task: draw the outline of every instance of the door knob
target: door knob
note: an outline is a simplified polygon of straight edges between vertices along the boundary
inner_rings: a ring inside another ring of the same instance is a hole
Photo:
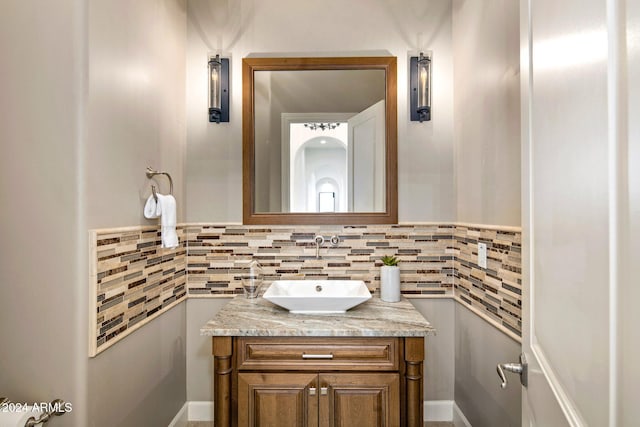
[[[501,380],[501,387],[502,389],[506,388],[507,384],[507,379],[504,371],[520,374],[520,381],[523,386],[527,387],[528,383],[528,366],[524,352],[520,356],[520,363],[506,363],[497,365],[497,372]]]

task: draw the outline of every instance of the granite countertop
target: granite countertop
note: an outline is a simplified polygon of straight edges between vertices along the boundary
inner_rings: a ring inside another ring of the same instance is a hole
[[[206,336],[363,336],[406,337],[425,336],[435,331],[428,321],[421,315],[407,299],[403,298],[400,302],[392,303],[384,302],[377,296],[341,314],[291,314],[286,310],[260,297],[252,300],[238,295],[222,308],[215,316],[200,329],[201,335]]]

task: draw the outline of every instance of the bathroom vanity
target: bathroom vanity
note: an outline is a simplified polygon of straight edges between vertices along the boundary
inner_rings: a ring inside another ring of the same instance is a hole
[[[202,335],[211,336],[214,360],[215,426],[310,426],[317,427],[340,426],[394,426],[423,427],[423,379],[424,337],[434,330],[426,319],[405,298],[397,303],[386,303],[376,297],[342,314],[324,315],[293,314],[261,298],[252,300],[237,296],[200,330]]]

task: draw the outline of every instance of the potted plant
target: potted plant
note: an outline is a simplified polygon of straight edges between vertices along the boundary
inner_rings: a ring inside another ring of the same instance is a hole
[[[385,255],[381,258],[382,264],[380,272],[380,291],[382,300],[388,302],[396,302],[400,301],[400,270],[398,266],[399,260],[394,256]]]

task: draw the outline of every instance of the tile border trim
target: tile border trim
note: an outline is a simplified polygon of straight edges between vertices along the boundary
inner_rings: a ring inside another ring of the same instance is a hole
[[[520,344],[522,343],[522,338],[488,316],[483,312],[475,307],[470,305],[464,301],[458,295],[454,295],[449,297],[457,302],[462,306],[469,310],[476,315],[487,322],[498,330],[503,333],[516,342]]]

